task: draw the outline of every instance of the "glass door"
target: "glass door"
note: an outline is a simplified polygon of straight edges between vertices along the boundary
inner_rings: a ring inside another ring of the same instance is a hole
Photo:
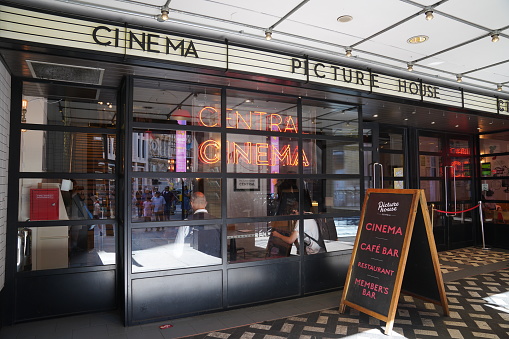
[[[363,127],[364,141],[364,172],[366,180],[366,188],[402,189],[407,187],[406,182],[407,172],[405,162],[406,143],[404,141],[406,137],[406,129],[381,125],[374,123],[364,123]]]
[[[451,249],[471,245],[474,240],[473,215],[475,211],[465,211],[475,205],[472,189],[472,139],[467,136],[450,136],[445,134],[420,132],[419,137],[419,168],[420,188],[424,189],[428,203],[436,242],[439,250]]]

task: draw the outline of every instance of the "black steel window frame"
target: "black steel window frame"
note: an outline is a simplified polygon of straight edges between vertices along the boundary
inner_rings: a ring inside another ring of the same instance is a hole
[[[115,195],[119,196],[118,171],[120,167],[119,154],[120,123],[114,128],[93,128],[74,126],[66,126],[22,123],[16,112],[20,112],[21,106],[17,107],[17,102],[21,103],[23,88],[23,83],[48,83],[48,81],[22,78],[14,78],[12,82],[12,90],[13,94],[11,113],[11,129],[9,163],[9,181],[8,218],[8,238],[9,258],[15,258],[17,254],[12,255],[16,248],[12,248],[19,227],[77,226],[101,224],[99,225],[113,224],[117,229],[118,211],[116,215],[116,219],[64,220],[32,221],[18,221],[19,197],[19,181],[26,178],[49,179],[64,179],[115,180]],[[70,132],[85,133],[108,134],[116,136],[116,146],[115,173],[90,173],[56,172],[20,172],[21,133],[21,129],[44,131]],[[76,271],[94,271],[115,268],[116,264],[100,266],[90,266],[79,268],[70,268],[54,269],[50,272],[57,274],[62,271],[69,273]],[[48,270],[24,272],[16,272],[15,265],[7,270],[15,272],[15,276],[30,275],[46,275]],[[98,86],[85,86],[73,83],[54,81],[62,86],[77,86],[118,91],[117,88]],[[119,206],[116,200],[115,210],[119,211]],[[118,249],[118,235],[115,245]],[[117,108],[120,103],[117,97]]]

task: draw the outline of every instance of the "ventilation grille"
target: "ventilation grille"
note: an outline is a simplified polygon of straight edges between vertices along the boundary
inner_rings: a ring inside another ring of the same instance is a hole
[[[59,64],[43,62],[27,60],[27,63],[34,78],[52,80],[85,84],[92,85],[101,85],[104,73],[104,69],[98,68],[86,67],[70,65]]]

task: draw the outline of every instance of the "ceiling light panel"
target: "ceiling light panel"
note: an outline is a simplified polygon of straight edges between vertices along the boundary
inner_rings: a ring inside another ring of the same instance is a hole
[[[308,28],[316,27],[326,31],[340,32],[354,39],[353,42],[340,40],[342,45],[348,45],[353,44],[380,31],[391,25],[395,24],[403,18],[411,15],[417,11],[417,7],[398,0],[391,0],[377,1],[367,0],[345,1],[315,0],[309,2],[280,25],[277,27],[288,32],[290,28],[298,30],[298,34],[303,34],[307,36],[306,32]],[[345,24],[337,22],[337,18],[343,15],[350,15],[355,19]],[[383,13],[383,15],[377,15],[376,20],[371,20],[366,24],[367,7],[370,13]],[[289,26],[290,21],[299,23],[301,27],[293,26]],[[387,11],[387,6],[390,6],[391,10]],[[305,23],[312,23],[311,25]]]
[[[508,22],[509,5],[509,1],[505,0],[491,0],[488,2],[476,0],[449,0],[436,7],[436,9],[453,16],[462,18],[465,20],[484,27],[495,29],[507,26]],[[487,5],[488,3],[489,9],[487,10]]]
[[[471,77],[480,79],[485,81],[489,81],[495,83],[505,83],[509,82],[509,62],[502,64],[492,67],[478,71],[467,74]]]
[[[487,33],[480,29],[456,21],[435,13],[435,18],[431,21],[425,21],[420,15],[373,38],[372,41],[378,44],[399,47],[407,51],[407,55],[403,60],[414,60],[419,58],[412,55],[416,53],[423,55],[430,55],[446,49],[453,45],[457,45]],[[429,37],[429,40],[424,43],[411,45],[406,43],[409,38],[417,35],[424,35]],[[461,32],[461,34],[444,34],[444,32]],[[363,44],[357,46],[362,49],[366,49]]]
[[[467,45],[463,46],[457,48],[441,54],[438,57],[442,60],[452,63],[457,63],[459,59],[464,68],[457,73],[459,73],[474,70],[485,66],[495,64],[507,60],[507,56],[509,55],[509,39],[502,39],[496,43],[491,43],[491,37],[487,36],[484,38],[473,42]],[[480,58],[479,53],[483,53]]]

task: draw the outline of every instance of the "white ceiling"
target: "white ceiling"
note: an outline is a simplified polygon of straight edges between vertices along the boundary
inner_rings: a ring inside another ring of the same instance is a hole
[[[460,86],[456,81],[456,74],[463,74],[462,87],[497,93],[497,84],[503,84],[503,94],[509,94],[509,0],[445,0],[439,1],[411,0],[287,0],[283,1],[263,0],[250,1],[228,0],[36,0],[16,0],[15,4],[24,4],[81,15],[90,16],[196,34],[213,38],[224,38],[257,46],[327,57],[331,59],[398,72],[406,72],[407,63],[414,63],[414,74],[456,87]],[[414,35],[427,35],[429,40],[421,44],[413,45],[406,42]],[[156,17],[167,3],[170,19],[165,22],[157,22]],[[337,17],[350,14],[354,19],[346,23],[339,23]],[[431,8],[435,18],[427,22],[424,12]],[[345,48],[351,46],[353,50],[353,58],[345,58]],[[264,32],[272,27],[272,41],[266,41]],[[492,32],[498,32],[501,39],[497,42],[490,41]]]

